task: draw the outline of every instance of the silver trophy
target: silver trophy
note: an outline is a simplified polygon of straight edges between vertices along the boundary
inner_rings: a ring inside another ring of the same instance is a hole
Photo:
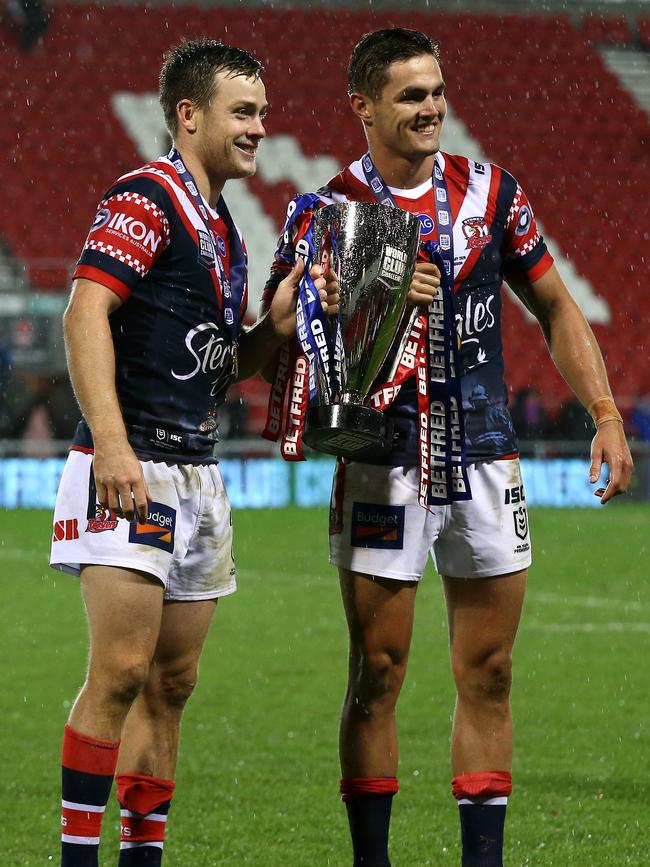
[[[406,300],[417,256],[420,224],[416,216],[397,208],[369,203],[343,203],[326,206],[316,212],[313,226],[314,262],[321,263],[328,261],[338,277],[340,289],[339,315],[330,319],[329,344],[334,361],[326,372],[317,359],[318,396],[308,410],[303,438],[305,443],[318,451],[354,459],[370,461],[391,450],[393,434],[392,423],[382,412],[368,405],[368,396],[405,319]]]

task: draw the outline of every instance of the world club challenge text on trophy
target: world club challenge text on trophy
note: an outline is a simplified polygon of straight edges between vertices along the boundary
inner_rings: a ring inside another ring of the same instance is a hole
[[[322,262],[328,259],[338,278],[340,299],[338,315],[327,320],[330,333],[326,336],[334,361],[325,367],[317,355],[310,361],[316,365],[318,393],[308,409],[303,439],[306,444],[317,451],[358,460],[369,460],[391,450],[393,435],[392,423],[383,413],[367,404],[368,397],[405,318],[407,295],[417,257],[419,238],[419,221],[416,216],[397,208],[371,203],[337,203],[317,210],[313,224],[313,262]]]

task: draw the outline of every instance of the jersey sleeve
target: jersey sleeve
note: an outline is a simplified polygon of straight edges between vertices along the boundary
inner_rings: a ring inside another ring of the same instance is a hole
[[[532,208],[526,194],[517,183],[516,190],[507,218],[505,236],[504,274],[527,279],[530,283],[544,275],[553,264],[553,260],[538,229]]]
[[[99,205],[74,273],[73,278],[91,279],[112,290],[125,301],[140,280],[146,275],[169,244],[170,238],[170,205],[168,195],[160,184],[151,179],[133,179],[111,188]]]

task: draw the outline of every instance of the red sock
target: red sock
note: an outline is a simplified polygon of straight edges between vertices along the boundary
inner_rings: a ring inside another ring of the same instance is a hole
[[[117,794],[121,809],[121,826],[119,867],[135,867],[142,864],[157,867],[161,863],[164,841],[167,816],[176,783],[171,780],[158,779],[151,776],[134,774],[118,774],[116,779],[118,788]]]
[[[118,757],[119,741],[108,741],[94,738],[83,734],[65,725],[62,754],[62,867],[94,867],[97,863],[101,824],[106,804],[108,800]]]

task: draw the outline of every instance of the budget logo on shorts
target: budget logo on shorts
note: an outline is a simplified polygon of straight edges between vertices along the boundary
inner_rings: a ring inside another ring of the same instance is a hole
[[[176,510],[162,503],[150,502],[146,524],[141,524],[132,521],[129,526],[129,542],[158,548],[169,553],[173,553],[176,516]]]
[[[354,502],[352,509],[351,534],[351,546],[356,547],[401,550],[403,546],[405,515],[405,507]]]

